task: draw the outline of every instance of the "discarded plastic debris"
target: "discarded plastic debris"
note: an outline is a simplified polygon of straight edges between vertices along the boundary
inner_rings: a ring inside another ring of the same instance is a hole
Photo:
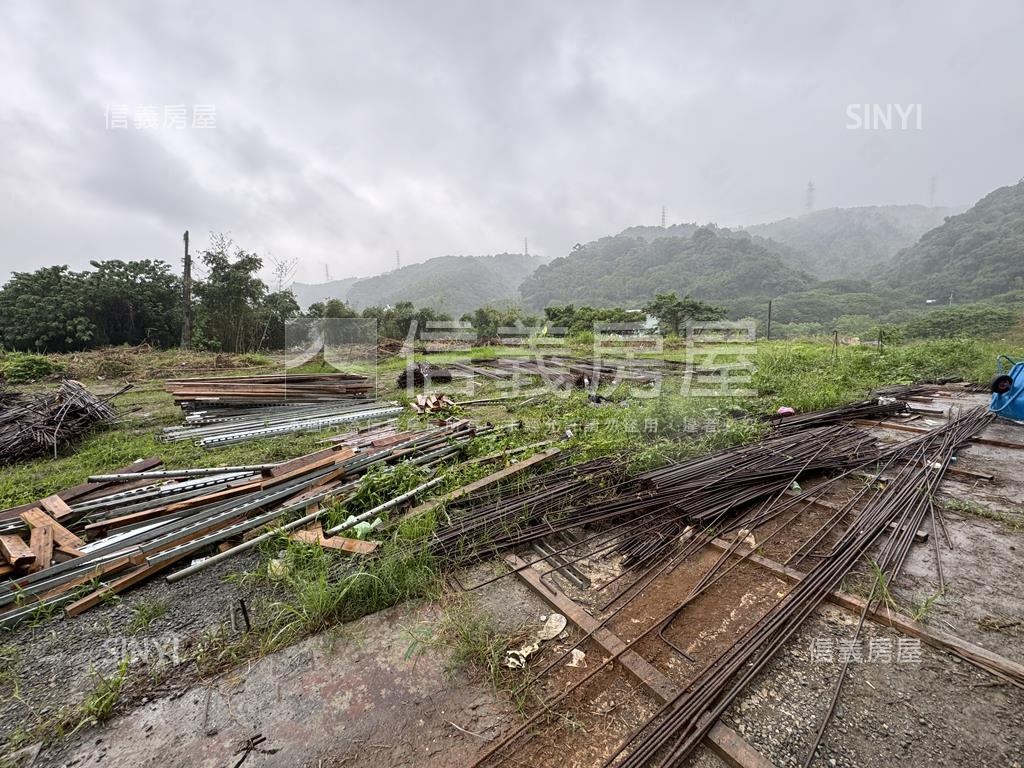
[[[538,640],[543,641],[554,639],[564,631],[567,623],[566,617],[558,613],[554,613],[548,616],[544,624],[538,632],[536,636]]]
[[[586,658],[586,654],[578,648],[574,648],[571,652],[571,658],[566,664],[567,667],[578,668],[587,668]]]
[[[520,669],[525,667],[529,658],[539,650],[540,646],[540,642],[535,639],[523,644],[520,648],[507,651],[504,662],[504,666],[511,669]]]

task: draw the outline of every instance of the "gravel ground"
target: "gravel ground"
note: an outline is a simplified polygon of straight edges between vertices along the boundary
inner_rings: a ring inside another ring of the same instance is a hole
[[[79,705],[95,687],[98,676],[113,676],[125,655],[130,657],[128,681],[119,708],[186,687],[198,679],[200,672],[194,658],[203,642],[210,646],[214,636],[219,644],[239,637],[241,632],[230,629],[230,610],[244,597],[249,605],[255,605],[260,595],[225,578],[231,573],[255,567],[258,556],[253,552],[225,561],[171,586],[160,577],[125,593],[118,601],[103,603],[71,620],[59,615],[39,622],[35,627],[25,624],[0,634],[0,644],[7,660],[7,671],[0,679],[0,738],[5,743],[20,731],[30,730],[50,720],[62,710]],[[141,608],[160,602],[167,611],[142,630],[130,626]]]
[[[895,765],[1020,767],[1024,760],[1024,692],[1011,686],[994,684],[993,678],[970,665],[922,644],[915,663],[913,643],[898,661],[900,634],[868,622],[862,632],[862,662],[851,662],[832,722],[828,726],[813,766],[837,766],[845,768],[884,768]],[[779,766],[801,766],[826,712],[840,670],[838,642],[852,637],[857,617],[837,608],[827,607],[806,624],[726,714],[725,721],[741,733],[755,747]],[[873,642],[877,650],[892,649],[893,660],[868,660]],[[830,661],[827,649],[835,649]]]

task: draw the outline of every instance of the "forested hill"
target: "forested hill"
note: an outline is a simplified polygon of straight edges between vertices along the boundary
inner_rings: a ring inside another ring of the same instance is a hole
[[[571,303],[598,306],[641,306],[657,293],[674,291],[680,296],[688,294],[699,299],[726,303],[741,298],[769,297],[806,288],[814,282],[809,275],[789,265],[775,245],[746,234],[707,226],[695,228],[689,236],[648,238],[635,234],[640,228],[634,228],[614,237],[606,237],[577,248],[567,257],[558,258],[539,268],[520,285],[523,304],[536,310],[551,304]]]
[[[541,257],[504,253],[490,256],[445,256],[410,265],[381,275],[356,281],[348,290],[347,301],[359,310],[368,306],[395,304],[401,301],[410,301],[418,307],[429,307],[456,317],[481,306],[503,304],[518,301],[518,285],[543,262]]]
[[[744,227],[744,231],[789,246],[797,255],[795,264],[819,278],[866,277],[888,267],[897,252],[916,243],[924,233],[942,224],[946,217],[960,213],[964,208],[930,207],[919,205],[891,205],[825,209],[769,223]]]
[[[884,276],[886,284],[923,299],[948,299],[951,293],[956,301],[980,300],[1011,292],[1024,290],[1024,180],[1014,185],[997,189],[986,196],[964,213],[951,217],[943,224],[928,232],[914,245],[903,250],[894,257],[893,264]]]
[[[360,278],[346,278],[317,284],[309,284],[297,282],[292,283],[290,287],[300,307],[305,308],[314,303],[321,302],[331,299],[347,300],[349,291]]]

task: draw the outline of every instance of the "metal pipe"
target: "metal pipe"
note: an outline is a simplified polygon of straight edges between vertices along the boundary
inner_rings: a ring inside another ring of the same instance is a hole
[[[397,497],[325,531],[326,535],[335,535],[373,517],[382,512],[399,505],[412,498],[420,492],[435,486],[443,480],[443,475],[428,481]]]
[[[119,474],[95,475],[88,477],[88,483],[106,483],[129,482],[141,479],[154,479],[200,477],[228,473],[253,473],[271,469],[279,465],[276,463],[225,467],[216,467],[153,471]]]

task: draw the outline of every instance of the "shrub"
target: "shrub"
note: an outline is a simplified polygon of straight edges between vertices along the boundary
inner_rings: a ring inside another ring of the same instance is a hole
[[[0,375],[10,383],[22,383],[40,380],[65,371],[64,366],[42,355],[15,352],[6,354],[0,357]]]

